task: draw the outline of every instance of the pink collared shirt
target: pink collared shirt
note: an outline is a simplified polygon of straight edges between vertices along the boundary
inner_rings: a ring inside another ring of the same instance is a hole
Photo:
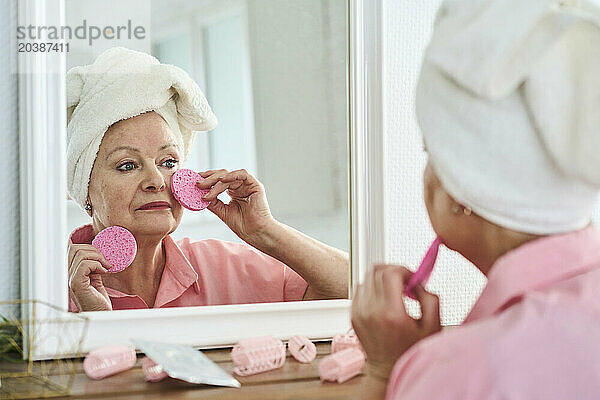
[[[292,301],[301,301],[309,284],[298,274],[281,262],[247,245],[211,239],[196,241],[186,238],[176,241],[168,236],[162,241],[165,247],[166,261],[153,308],[252,303]],[[107,292],[112,303],[113,310],[149,308],[143,299],[133,294],[127,294],[106,286]],[[70,243],[81,244],[91,244],[93,237],[93,226],[89,224],[77,228],[70,236]],[[69,302],[69,311],[78,311],[71,298]]]
[[[600,232],[591,227],[574,232],[546,237],[528,243],[506,254],[495,263],[490,272],[487,285],[462,326],[443,331],[419,342],[410,349],[396,362],[388,383],[386,399],[577,399],[600,399]]]

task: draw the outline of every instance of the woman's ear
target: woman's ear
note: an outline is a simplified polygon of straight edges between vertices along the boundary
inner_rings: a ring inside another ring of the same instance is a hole
[[[464,206],[458,203],[454,203],[452,210],[452,211],[455,216],[461,214],[461,210],[463,215],[469,216],[472,214],[472,210],[470,207],[466,206]]]
[[[86,200],[85,209],[89,216],[92,217],[92,208],[91,203],[88,197]]]

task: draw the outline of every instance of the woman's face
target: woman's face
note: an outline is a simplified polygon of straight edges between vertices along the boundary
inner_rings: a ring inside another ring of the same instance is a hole
[[[461,206],[458,215],[454,212],[457,202],[445,191],[430,162],[428,161],[424,173],[424,199],[431,223],[435,232],[442,240],[446,247],[456,250],[465,255],[477,240],[476,236],[479,229],[479,222],[480,218],[474,214],[467,216],[463,214]]]
[[[170,187],[171,175],[178,169],[182,149],[178,148],[175,138],[168,125],[157,112],[148,112],[143,114],[115,123],[106,132],[101,143],[91,174],[88,195],[92,209],[93,225],[100,230],[110,226],[117,225],[127,228],[136,236],[146,235],[163,237],[174,231],[179,224],[183,213],[182,207],[174,198]],[[169,203],[166,208],[141,209],[145,204],[159,201]]]

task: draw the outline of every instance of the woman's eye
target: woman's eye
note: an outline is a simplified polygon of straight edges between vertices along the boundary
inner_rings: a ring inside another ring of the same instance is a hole
[[[168,167],[166,168],[175,168],[175,167],[178,162],[177,160],[173,159],[168,159],[170,160],[166,160],[163,164],[164,164]]]
[[[134,163],[132,162],[126,162],[124,163],[119,165],[117,169],[121,171],[130,171],[134,169],[135,167]]]

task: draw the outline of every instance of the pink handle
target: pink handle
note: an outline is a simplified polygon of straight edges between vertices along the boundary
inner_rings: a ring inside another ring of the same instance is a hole
[[[410,278],[405,288],[405,292],[407,296],[415,300],[414,287],[420,284],[424,286],[427,282],[433,270],[438,253],[439,247],[441,243],[441,239],[437,236],[429,248],[418,269]]]

